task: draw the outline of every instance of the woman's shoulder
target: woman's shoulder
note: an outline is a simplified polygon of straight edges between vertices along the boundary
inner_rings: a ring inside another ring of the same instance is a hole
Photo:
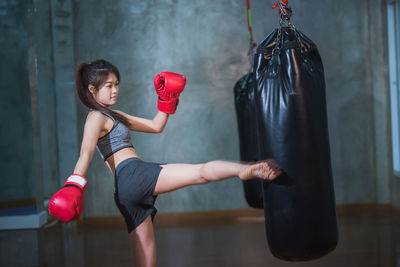
[[[108,117],[101,112],[102,111],[94,110],[90,110],[87,115],[86,120],[86,122],[89,122],[96,123],[94,122],[103,123],[107,120]]]

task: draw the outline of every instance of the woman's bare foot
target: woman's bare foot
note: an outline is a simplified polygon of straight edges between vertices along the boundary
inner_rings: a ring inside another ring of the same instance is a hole
[[[265,159],[267,160],[260,161],[250,165],[242,171],[239,174],[239,178],[243,180],[247,180],[252,179],[257,177],[262,179],[264,180],[268,180],[270,181],[281,175],[283,171],[273,159]]]

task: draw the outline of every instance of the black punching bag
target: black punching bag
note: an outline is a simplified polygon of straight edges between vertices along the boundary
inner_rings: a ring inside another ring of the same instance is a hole
[[[243,161],[259,161],[259,151],[256,120],[254,106],[254,89],[253,72],[250,72],[244,76],[235,84],[234,89],[235,105],[237,118],[240,150],[240,159]],[[244,194],[248,205],[254,208],[263,208],[263,203],[262,180],[258,178],[250,180],[243,181]]]
[[[290,23],[286,26],[282,26],[275,30],[258,46],[254,61],[254,67],[256,83],[255,88],[255,104],[259,132],[260,154],[261,158],[274,158],[284,171],[281,176],[269,183],[263,182],[265,222],[268,244],[273,255],[281,259],[292,261],[304,261],[321,257],[335,249],[338,241],[338,232],[332,174],[331,169],[326,104],[324,73],[322,62],[316,45]]]

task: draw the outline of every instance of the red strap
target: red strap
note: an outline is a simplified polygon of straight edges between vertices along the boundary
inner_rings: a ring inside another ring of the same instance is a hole
[[[274,3],[273,7],[272,5],[272,9],[274,9],[279,6],[279,3],[280,3],[286,8],[288,4],[288,0],[278,0],[278,2],[276,3]],[[279,8],[279,16],[281,13],[281,8]]]
[[[253,38],[252,25],[251,13],[250,4],[250,0],[246,0],[247,14],[247,20],[249,33],[250,45],[254,47],[258,46],[257,45]]]

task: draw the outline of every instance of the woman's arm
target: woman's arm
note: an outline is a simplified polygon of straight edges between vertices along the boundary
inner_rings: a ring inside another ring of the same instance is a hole
[[[84,128],[83,140],[81,146],[80,155],[74,170],[74,174],[78,174],[84,176],[85,176],[94,153],[97,142],[103,128],[104,128],[105,124],[107,118],[99,112],[89,112]]]
[[[168,120],[169,114],[162,112],[158,112],[155,117],[151,120],[143,118],[133,116],[123,112],[122,111],[114,110],[114,111],[119,113],[127,118],[131,125],[130,130],[142,132],[153,133],[159,133],[163,131]]]
[[[79,159],[75,167],[74,174],[70,175],[65,182],[64,187],[54,194],[49,203],[49,214],[66,223],[72,220],[78,220],[83,211],[84,201],[84,196],[83,196],[87,183],[85,176],[90,162],[92,158],[97,141],[101,132],[105,125],[106,117],[99,112],[91,112],[87,117],[84,129],[84,132]]]

